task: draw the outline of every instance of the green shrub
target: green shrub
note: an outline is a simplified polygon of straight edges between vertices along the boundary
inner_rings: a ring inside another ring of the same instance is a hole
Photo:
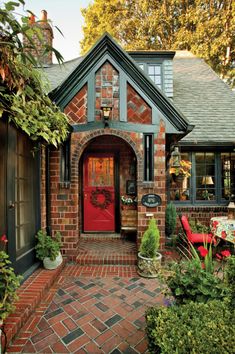
[[[233,306],[235,307],[235,256],[231,256],[226,259],[225,274],[225,282],[230,290],[230,293],[232,305]]]
[[[36,257],[42,261],[45,257],[49,257],[51,261],[54,261],[58,255],[60,250],[61,244],[61,236],[59,232],[56,233],[54,238],[46,234],[46,232],[42,230],[39,230],[36,236],[38,242],[37,243],[35,247],[36,253]]]
[[[197,220],[189,219],[189,223],[192,231],[194,233],[208,233],[210,232],[210,228],[211,227],[204,225]]]
[[[149,342],[149,349],[150,353],[175,354],[227,354],[234,353],[235,344],[234,340],[235,336],[235,311],[230,309],[224,301],[215,300],[205,304],[203,303],[190,303],[180,306],[149,308],[146,313],[147,329],[147,334]]]
[[[171,269],[171,274],[166,280],[167,285],[171,291],[171,295],[173,295],[175,299],[177,304],[181,304],[186,303],[190,301],[201,302],[206,302],[215,299],[222,299],[229,296],[229,290],[225,283],[216,275],[206,271],[201,267],[201,263],[196,260],[191,259],[187,261],[181,261],[180,263],[176,263],[172,264]]]
[[[174,233],[176,226],[176,216],[177,218],[176,208],[174,204],[173,203],[169,203],[166,208],[166,215],[165,228],[165,232],[167,237],[172,237],[172,236]]]
[[[145,232],[141,241],[140,250],[140,252],[143,257],[150,258],[154,258],[159,247],[160,239],[160,233],[158,228],[156,224],[156,220],[155,219],[151,219],[149,223],[148,229]]]

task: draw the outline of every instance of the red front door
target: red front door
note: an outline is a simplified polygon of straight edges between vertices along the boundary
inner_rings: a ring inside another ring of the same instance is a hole
[[[92,154],[86,156],[84,160],[83,181],[84,215],[84,232],[115,232],[115,204],[114,181],[114,156],[111,154]]]

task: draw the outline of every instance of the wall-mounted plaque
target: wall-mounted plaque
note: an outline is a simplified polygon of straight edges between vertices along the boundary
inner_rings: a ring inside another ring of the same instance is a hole
[[[143,195],[141,200],[141,204],[147,207],[152,208],[158,206],[160,206],[162,202],[161,197],[159,195],[153,194],[145,194],[147,195]]]

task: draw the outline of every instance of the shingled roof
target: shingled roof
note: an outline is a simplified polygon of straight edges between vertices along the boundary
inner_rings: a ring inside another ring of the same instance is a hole
[[[231,143],[235,144],[235,94],[202,59],[196,57],[188,51],[177,51],[173,61],[174,93],[174,103],[184,114],[190,123],[196,125],[192,131],[180,141],[183,143],[197,144],[204,143],[210,144]]]
[[[174,98],[173,99],[175,105],[185,116],[191,124],[195,125],[194,130],[181,140],[182,144],[193,144],[197,145],[204,144],[210,145],[227,144],[231,145],[235,144],[235,94],[202,59],[196,57],[188,51],[177,51],[173,61]],[[65,63],[61,66],[56,64],[44,69],[46,75],[51,85],[52,90],[58,87],[80,63],[84,57],[80,57]]]

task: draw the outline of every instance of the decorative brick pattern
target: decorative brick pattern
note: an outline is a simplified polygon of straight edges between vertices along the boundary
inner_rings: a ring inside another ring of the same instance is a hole
[[[119,121],[119,74],[108,61],[97,71],[95,79],[95,93],[96,97],[95,106],[95,119],[98,121],[102,120],[101,113],[101,106],[112,106],[112,110],[110,118],[112,120]]]
[[[69,123],[72,124],[83,124],[87,122],[87,85],[84,85],[82,89],[77,93],[66,107],[64,111],[64,112],[69,118]]]
[[[51,289],[36,311],[19,333],[15,340],[8,349],[8,353],[18,352],[23,353],[104,353],[134,353],[139,354],[147,353],[147,340],[145,334],[145,322],[144,313],[147,308],[156,304],[163,305],[163,298],[161,286],[155,279],[146,279],[138,277],[134,272],[124,277],[111,272],[105,278],[100,274],[92,278],[94,269],[90,267],[84,267],[73,265],[67,265],[55,287]],[[103,265],[103,269],[111,269]],[[122,270],[126,267],[118,267]]]
[[[152,122],[152,110],[151,108],[146,102],[136,91],[129,83],[127,86],[127,116],[128,122],[143,124],[151,124]]]

